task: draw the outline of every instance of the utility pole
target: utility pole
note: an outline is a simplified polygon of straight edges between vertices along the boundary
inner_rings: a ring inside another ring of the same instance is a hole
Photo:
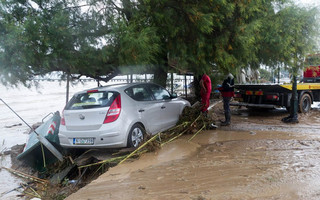
[[[68,103],[69,95],[69,88],[70,76],[68,72],[67,75],[67,80],[66,93],[66,105]]]

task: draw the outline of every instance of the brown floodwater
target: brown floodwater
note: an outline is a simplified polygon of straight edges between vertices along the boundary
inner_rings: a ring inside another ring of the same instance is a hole
[[[137,160],[119,165],[111,169],[96,180],[67,198],[68,200],[88,199],[196,199],[233,200],[237,199],[246,200],[267,200],[272,199],[291,200],[315,200],[320,199],[320,141],[319,110],[314,110],[306,115],[299,115],[300,124],[283,124],[280,119],[288,115],[284,110],[264,111],[252,112],[245,109],[233,109],[232,125],[228,127],[221,127],[216,130],[202,132],[191,141],[187,140],[192,136],[185,136],[165,146],[157,152],[145,154]],[[221,116],[220,109],[213,110],[217,115]]]

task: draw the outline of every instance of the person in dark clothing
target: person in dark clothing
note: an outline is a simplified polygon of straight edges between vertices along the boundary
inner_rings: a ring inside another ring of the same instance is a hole
[[[227,126],[231,124],[231,120],[230,103],[231,98],[234,96],[234,78],[232,74],[230,73],[229,73],[226,78],[223,82],[221,87],[218,88],[219,92],[220,91],[223,98],[224,109],[225,115],[225,122],[224,120],[221,124],[221,126]]]

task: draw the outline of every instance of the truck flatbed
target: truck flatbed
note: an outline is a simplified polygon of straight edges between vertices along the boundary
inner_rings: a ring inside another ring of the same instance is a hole
[[[292,84],[239,84],[234,86],[236,89],[245,90],[253,90],[257,91],[262,90],[267,92],[284,91],[291,91],[292,89]],[[298,83],[297,86],[297,90],[320,90],[320,83]]]
[[[236,90],[235,99],[239,103],[232,103],[229,105],[237,106],[241,106],[261,108],[268,108],[285,107],[289,110],[291,106],[292,88],[292,84],[239,84],[234,86]],[[299,111],[304,113],[309,111],[311,108],[311,104],[315,101],[320,101],[320,83],[298,83],[297,86],[298,97],[299,107]]]

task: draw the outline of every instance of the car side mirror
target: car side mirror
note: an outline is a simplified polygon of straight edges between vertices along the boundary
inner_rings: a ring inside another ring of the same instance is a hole
[[[176,93],[172,93],[171,96],[171,98],[177,98],[177,94]]]

